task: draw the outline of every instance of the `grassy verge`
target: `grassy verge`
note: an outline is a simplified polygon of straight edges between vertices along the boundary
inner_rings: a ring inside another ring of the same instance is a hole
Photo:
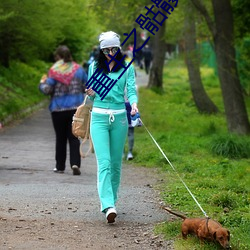
[[[18,118],[23,115],[22,110],[32,110],[32,108],[46,98],[39,92],[38,88],[38,84],[41,77],[48,70],[48,66],[42,62],[37,61],[29,65],[18,62],[12,62],[10,68],[8,69],[1,67],[0,70],[0,123],[6,123],[10,115],[14,118]]]
[[[177,60],[169,62],[164,71],[164,93],[160,94],[144,88],[139,89],[140,100],[139,107],[143,121],[171,162],[175,169],[194,195],[202,207],[211,218],[218,221],[231,231],[231,241],[232,249],[250,249],[250,240],[249,235],[250,231],[249,196],[250,148],[250,138],[228,134],[223,108],[221,93],[218,80],[210,68],[202,68],[202,76],[204,85],[210,97],[219,108],[221,112],[217,115],[203,115],[199,114],[192,100],[186,68],[182,61]],[[189,217],[202,217],[203,214],[182,183],[176,173],[167,162],[143,127],[135,129],[135,157],[133,161],[137,166],[157,167],[161,172],[163,183],[157,187],[161,192],[162,200],[173,209],[184,213]],[[184,249],[218,249],[214,244],[206,244],[201,247],[199,241],[194,238],[186,242],[179,238],[181,219],[161,224],[156,227],[156,233],[162,233],[167,239],[175,238],[175,248],[179,250]],[[247,100],[247,107],[250,108],[250,100]]]

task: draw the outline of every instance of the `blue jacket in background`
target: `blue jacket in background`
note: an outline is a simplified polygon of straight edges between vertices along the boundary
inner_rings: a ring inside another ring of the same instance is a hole
[[[70,84],[65,84],[58,81],[52,78],[47,78],[44,82],[40,82],[39,87],[40,91],[44,94],[47,95],[51,95],[51,99],[50,101],[49,108],[50,112],[55,112],[62,111],[78,109],[76,108],[83,103],[84,97],[85,85],[87,81],[87,75],[83,68],[79,67],[75,73],[74,76],[70,82]]]

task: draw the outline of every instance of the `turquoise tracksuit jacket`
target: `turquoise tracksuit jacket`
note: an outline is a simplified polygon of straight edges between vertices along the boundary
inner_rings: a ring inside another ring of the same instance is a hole
[[[121,109],[125,108],[124,97],[125,90],[126,92],[128,100],[131,105],[138,102],[137,96],[137,92],[135,84],[135,73],[134,66],[131,64],[130,66],[123,75],[116,83],[102,101],[101,98],[97,92],[95,98],[89,98],[94,101],[93,106],[94,107],[109,109]],[[123,71],[125,69],[121,69],[117,72],[110,72],[108,75],[111,79],[116,80],[120,75]],[[90,65],[88,73],[88,79],[90,79],[96,69],[95,65],[95,61]],[[127,79],[127,83],[126,85],[126,81]]]

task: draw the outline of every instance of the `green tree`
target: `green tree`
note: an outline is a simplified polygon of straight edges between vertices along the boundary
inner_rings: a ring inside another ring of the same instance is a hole
[[[196,25],[195,23],[197,18],[196,18],[195,14],[191,15],[187,14],[185,16],[184,35],[185,45],[184,47],[189,78],[190,86],[194,101],[199,112],[211,114],[212,113],[217,113],[218,109],[208,96],[202,83],[200,72],[200,57],[199,52],[197,48],[196,37]],[[184,5],[186,13],[191,13],[195,13],[194,6],[188,1],[186,5]]]
[[[227,121],[228,131],[240,134],[250,134],[250,124],[249,122],[242,89],[239,78],[236,60],[236,56],[234,38],[234,24],[232,8],[229,0],[223,0],[219,1],[215,0],[211,0],[214,14],[214,18],[212,18],[204,4],[199,0],[191,0],[194,5],[204,17],[211,33],[213,38],[218,68],[218,72],[221,86],[225,111]]]
[[[207,113],[209,114],[218,112],[218,109],[209,97],[202,83],[200,72],[200,55],[196,40],[200,40],[207,39],[207,29],[204,29],[200,20],[200,15],[195,10],[189,0],[182,2],[171,16],[167,21],[167,27],[165,37],[165,42],[172,44],[179,44],[181,52],[183,51],[185,55],[185,62],[187,66],[189,78],[190,87],[194,102],[197,108],[200,113]]]
[[[245,94],[250,95],[250,80],[249,82],[250,76],[250,27],[250,13],[246,10],[250,9],[250,1],[246,0],[233,0],[232,3],[233,13],[235,22],[234,29],[235,27],[236,42],[237,50],[238,54],[237,59],[239,71],[240,76],[241,84],[244,88]]]
[[[166,27],[166,20],[162,25],[159,30],[156,34],[153,39],[153,59],[152,66],[150,70],[150,73],[148,85],[149,88],[155,88],[155,87],[161,90],[163,89],[163,71],[165,59],[166,49],[166,42],[164,38],[165,37]]]
[[[250,1],[246,0],[232,0],[232,6],[234,18],[235,28],[235,34],[236,38],[243,38],[250,35],[250,12],[246,11],[250,9]]]
[[[0,3],[0,9],[4,18],[0,18],[0,63],[5,66],[8,67],[10,60],[17,59],[26,62],[36,59],[48,60],[52,52],[59,44],[66,43],[70,48],[75,56],[80,59],[83,54],[84,49],[89,46],[95,35],[95,29],[90,28],[95,26],[95,20],[91,17],[86,9],[89,1],[82,0],[70,2],[66,2],[62,0],[53,1],[43,0],[37,0],[35,3],[31,0],[22,1],[12,0],[2,0]]]
[[[101,31],[105,31],[112,30],[117,33],[121,35],[121,41],[125,40],[125,35],[124,37],[122,33],[129,32],[134,28],[139,28],[135,21],[138,16],[143,10],[145,5],[148,1],[144,0],[140,0],[136,1],[132,0],[95,0],[88,6],[91,6],[97,14],[98,23],[102,29]]]

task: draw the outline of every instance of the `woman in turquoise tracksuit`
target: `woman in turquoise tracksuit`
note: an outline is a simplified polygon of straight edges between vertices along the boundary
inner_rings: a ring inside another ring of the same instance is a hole
[[[97,184],[98,192],[101,204],[101,211],[105,213],[108,223],[113,223],[117,215],[115,205],[117,201],[117,196],[120,183],[122,159],[123,151],[128,129],[128,124],[124,100],[124,92],[126,87],[127,96],[132,108],[131,115],[138,113],[137,103],[137,99],[134,68],[131,64],[126,71],[102,100],[100,95],[94,91],[94,87],[87,88],[86,92],[93,101],[93,108],[91,116],[91,122],[90,131],[96,156],[98,169],[97,178]],[[111,31],[100,34],[99,38],[100,46],[100,51],[98,59],[89,67],[88,79],[90,79],[96,69],[103,69],[103,74],[106,74],[110,78],[116,80],[125,69],[121,66],[116,64],[114,60],[110,60],[109,54],[113,57],[120,48],[119,35]],[[115,57],[119,61],[123,58],[120,50]],[[110,62],[109,70],[105,62]],[[126,65],[125,60],[122,64]]]

